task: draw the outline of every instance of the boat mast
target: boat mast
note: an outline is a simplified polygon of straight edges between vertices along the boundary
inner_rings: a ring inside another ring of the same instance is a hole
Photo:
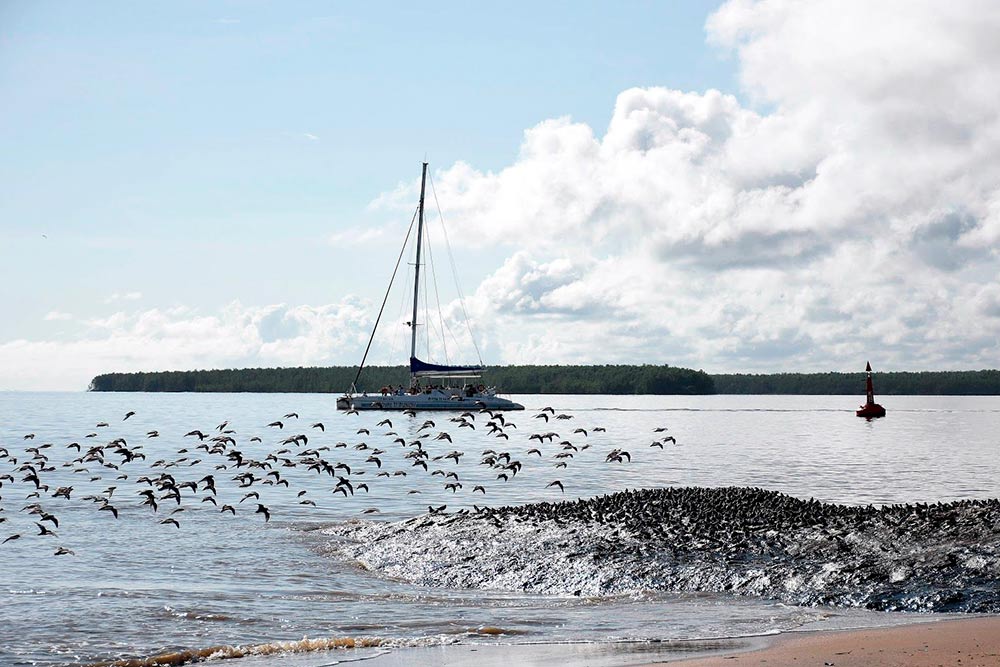
[[[417,317],[419,290],[419,279],[421,260],[422,230],[424,218],[424,207],[426,176],[428,163],[423,161],[418,215],[418,227],[417,231],[414,288],[413,305],[411,323],[411,359],[416,358]],[[411,387],[415,382],[415,375],[411,369]]]

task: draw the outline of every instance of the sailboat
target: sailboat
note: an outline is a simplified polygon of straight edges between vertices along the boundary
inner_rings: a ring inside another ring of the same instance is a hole
[[[420,299],[421,252],[424,229],[424,209],[428,162],[422,164],[421,186],[417,216],[417,231],[414,266],[414,287],[411,320],[407,323],[411,330],[410,365],[410,387],[383,387],[372,393],[358,391],[358,383],[389,293],[388,289],[351,389],[338,399],[337,408],[343,410],[461,410],[481,409],[496,410],[524,410],[523,405],[498,396],[496,388],[484,385],[481,379],[486,368],[482,365],[445,365],[429,363],[417,357],[418,304]],[[389,287],[390,291],[397,271],[394,271]],[[405,242],[399,258],[407,246]],[[400,266],[397,259],[396,270]]]

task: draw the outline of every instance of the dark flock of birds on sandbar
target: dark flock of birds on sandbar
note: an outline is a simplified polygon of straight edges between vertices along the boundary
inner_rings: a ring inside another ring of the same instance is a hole
[[[904,611],[1000,612],[1000,503],[997,499],[873,506],[851,506],[799,499],[773,491],[744,487],[711,488],[676,487],[627,491],[582,500],[457,511],[449,515],[424,516],[391,523],[344,524],[328,530],[347,539],[341,549],[370,569],[428,586],[521,590],[526,592],[586,596],[664,591],[677,592],[707,591],[759,596],[801,605],[828,605]]]
[[[524,468],[550,467],[552,472],[543,488],[565,493],[567,485],[558,473],[583,455],[599,456],[607,465],[629,465],[634,455],[620,446],[597,450],[588,439],[607,430],[600,426],[571,426],[573,416],[546,406],[529,420],[541,429],[520,431],[507,414],[485,410],[419,416],[413,410],[382,419],[373,427],[356,428],[357,441],[347,442],[328,439],[324,422],[303,420],[294,411],[262,424],[249,439],[227,421],[174,434],[144,424],[136,431],[137,413],[132,410],[112,420],[98,422],[89,432],[67,443],[24,433],[18,444],[0,442],[0,532],[12,512],[31,516],[34,529],[0,534],[0,549],[13,541],[37,541],[58,556],[75,555],[74,551],[60,542],[60,532],[69,528],[63,508],[70,503],[86,507],[110,521],[138,518],[157,522],[167,530],[180,530],[189,514],[250,518],[266,523],[282,513],[276,507],[296,507],[296,519],[312,507],[319,519],[324,509],[337,511],[336,498],[369,494],[376,486],[393,484],[391,491],[417,495],[427,490],[426,483],[437,479],[443,490],[460,497],[485,499],[494,484],[516,485]],[[470,453],[455,446],[463,432],[478,430],[499,444],[475,453],[483,470],[471,484],[461,462]],[[643,447],[655,451],[678,444],[661,426]],[[406,421],[406,438],[394,430],[393,419]],[[446,513],[447,504],[428,505],[428,514]],[[115,423],[131,426],[129,439],[116,432]],[[360,510],[364,514],[379,514],[377,505]],[[317,479],[327,480],[320,496]]]

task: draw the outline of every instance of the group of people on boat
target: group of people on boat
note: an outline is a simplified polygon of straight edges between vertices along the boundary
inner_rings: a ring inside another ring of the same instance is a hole
[[[407,395],[429,394],[433,391],[438,390],[447,391],[452,388],[435,384],[431,384],[425,387],[421,385],[419,381],[415,381],[409,388],[404,388],[403,385],[396,386],[392,385],[387,385],[380,388],[380,395],[385,396],[394,395],[398,396]],[[467,384],[462,387],[461,393],[465,396],[470,397],[485,392],[486,388],[483,384],[475,385]]]

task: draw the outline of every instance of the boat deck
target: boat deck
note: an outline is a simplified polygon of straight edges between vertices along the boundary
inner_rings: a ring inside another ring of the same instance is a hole
[[[487,393],[474,393],[470,397],[457,392],[435,390],[416,394],[376,394],[346,395],[339,398],[337,402],[338,409],[345,410],[353,409],[358,410],[445,410],[460,411],[484,409],[497,410],[524,410],[524,405]]]

